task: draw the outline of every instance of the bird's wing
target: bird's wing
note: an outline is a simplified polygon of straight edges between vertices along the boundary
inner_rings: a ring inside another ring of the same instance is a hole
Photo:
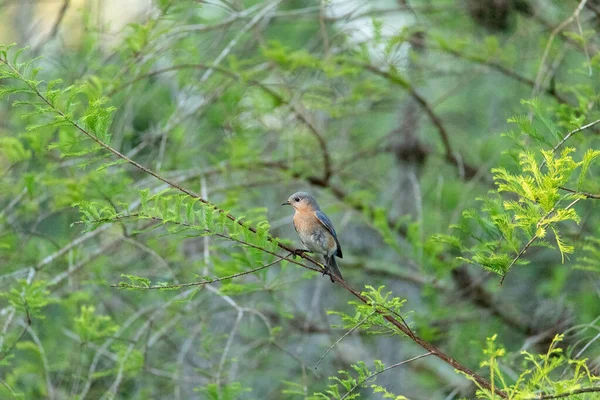
[[[340,258],[343,258],[341,247],[338,240],[337,235],[332,223],[329,219],[322,211],[318,210],[316,212],[315,210],[315,215],[319,221],[331,234],[334,237],[337,247],[336,255]]]

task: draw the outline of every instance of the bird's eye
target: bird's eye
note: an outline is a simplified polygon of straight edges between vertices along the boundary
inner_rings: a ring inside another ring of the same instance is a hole
[[[295,202],[299,202],[300,200],[301,199],[297,197],[295,198],[294,199]]]

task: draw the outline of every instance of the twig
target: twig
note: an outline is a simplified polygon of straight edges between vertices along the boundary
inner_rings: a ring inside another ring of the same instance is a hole
[[[52,280],[48,282],[48,287],[54,286],[58,284],[82,268],[87,264],[95,259],[100,256],[105,255],[107,251],[115,246],[125,238],[119,237],[115,239],[110,241],[103,245],[98,247],[94,250],[88,253],[86,257],[78,262],[78,263],[70,267],[66,270],[55,276]]]
[[[499,284],[502,285],[508,272],[509,272],[512,267],[522,256],[533,243],[539,237],[536,233],[525,245],[520,251],[513,259],[502,276],[501,280]],[[544,220],[547,217],[543,217]]]
[[[542,78],[543,70],[553,42],[558,33],[559,33],[570,23],[577,17],[587,2],[587,0],[581,0],[571,16],[565,20],[551,32],[551,34],[544,51],[538,70],[532,95],[534,97],[538,93],[543,80]]]
[[[195,286],[201,286],[235,278],[253,273],[272,266],[289,257],[293,255],[291,252],[288,256],[284,257],[280,257],[274,261],[270,263],[260,266],[256,268],[238,273],[223,277],[207,280],[180,284],[170,285],[165,285],[163,286],[159,285],[147,286],[149,287],[142,286],[130,285],[125,283],[121,284],[114,284],[110,287],[120,288],[137,289],[151,290],[158,289],[178,289],[190,287]]]
[[[283,0],[275,0],[270,4],[266,6],[249,21],[243,28],[239,30],[237,34],[228,44],[217,57],[214,62],[215,65],[217,65],[230,53],[233,48],[245,33],[249,30],[268,14],[272,10],[276,8]],[[204,82],[213,74],[213,69],[208,69],[200,79],[200,83]]]
[[[594,199],[600,199],[600,194],[595,194],[587,192],[583,192],[564,187],[559,187],[559,189],[576,194],[582,195],[583,196],[587,198]]]
[[[9,202],[9,203],[4,209],[0,210],[0,217],[1,217],[6,213],[10,211],[13,207],[19,203],[26,194],[28,190],[26,186],[14,199]]]
[[[55,393],[50,376],[50,369],[45,351],[43,346],[39,338],[35,332],[31,327],[31,325],[21,322],[26,331],[27,331],[38,348],[39,354],[41,359],[46,383],[47,392],[47,397],[51,400],[55,398]]]
[[[461,158],[457,156],[452,147],[449,139],[449,135],[440,118],[433,110],[431,106],[423,96],[419,94],[413,86],[406,80],[389,72],[370,64],[364,64],[358,63],[357,65],[402,87],[408,92],[421,107],[437,129],[445,150],[445,156],[446,160],[453,164],[459,169],[464,168],[464,172],[467,177],[472,178],[477,173],[478,169],[463,162]]]
[[[375,310],[368,315],[361,321],[349,330],[332,344],[319,359],[317,363],[315,364],[314,369],[317,369],[320,364],[327,354],[346,337],[361,326],[364,323],[372,316],[377,312]]]
[[[227,357],[239,326],[241,320],[243,316],[244,312],[242,309],[239,309],[237,314],[236,319],[230,332],[220,360],[216,378],[216,384],[220,394],[221,388],[221,377],[223,368],[224,368]]]
[[[600,123],[600,119],[598,120],[597,120],[582,126],[566,134],[562,140],[552,149],[552,153],[554,153],[572,136],[577,133],[592,127]],[[540,170],[546,164],[545,160],[540,164]]]
[[[0,353],[0,361],[1,361],[13,351],[18,343],[21,341],[28,329],[32,322],[31,317],[27,303],[24,300],[24,305],[26,316],[26,325],[22,331],[12,344],[7,348],[4,352]]]
[[[597,387],[593,388],[585,388],[571,391],[566,393],[555,395],[545,395],[541,394],[540,396],[536,397],[527,398],[526,400],[537,400],[556,399],[568,397],[579,394],[586,393],[600,392],[600,387]]]
[[[249,17],[252,13],[258,9],[261,3],[257,3],[257,4],[242,11],[237,13],[232,14],[227,18],[218,23],[212,24],[200,24],[183,26],[183,27],[175,29],[168,36],[173,36],[181,33],[196,32],[205,32],[217,29],[228,26],[234,23],[239,20]]]
[[[502,285],[508,272],[509,272],[511,268],[523,255],[527,250],[533,243],[533,242],[539,238],[539,235],[536,233],[526,244],[513,259],[502,276],[500,283]],[[537,226],[538,228],[544,226],[544,227],[548,226],[548,222],[544,224],[544,220],[548,218],[554,211],[554,207],[544,216],[538,221]],[[570,203],[565,209],[566,210],[570,209],[573,206],[581,199],[579,198]]]
[[[245,78],[234,72],[215,64],[209,64],[197,63],[195,64],[181,64],[157,70],[140,76],[122,84],[121,86],[115,88],[108,94],[109,96],[119,91],[128,86],[139,82],[145,79],[169,72],[184,69],[195,69],[211,71],[216,71],[240,81],[244,81],[256,86],[277,100],[279,103],[289,105],[296,118],[305,125],[317,140],[321,149],[323,160],[324,173],[323,182],[327,182],[333,173],[331,163],[328,147],[324,136],[308,118],[303,113],[295,103],[285,98],[277,92],[258,80],[250,79]]]
[[[281,345],[274,340],[270,340],[270,343],[277,348],[283,352],[291,357],[299,363],[300,363],[303,369],[308,369],[308,365],[300,358],[290,351],[286,349]],[[313,370],[315,369],[310,368],[314,376],[318,378],[322,378],[322,376],[317,372]]]
[[[484,60],[478,57],[468,55],[455,50],[441,47],[436,47],[436,49],[456,57],[485,66],[502,74],[519,82],[534,88],[536,85],[535,81],[519,74],[515,71],[489,60]],[[552,87],[546,87],[544,90],[547,94],[555,98],[559,103],[567,103],[567,100],[563,97]]]
[[[372,374],[362,380],[353,387],[346,393],[342,396],[340,400],[344,399],[349,395],[357,388],[364,383],[369,380],[380,374],[397,367],[428,356],[433,354],[432,352],[428,352],[404,361],[395,364],[387,367],[382,370]]]
[[[145,167],[107,144],[94,135],[53,105],[38,89],[32,81],[27,79],[5,59],[0,59],[1,63],[5,64],[18,78],[28,86],[33,93],[56,114],[102,148],[147,174],[175,189],[197,200],[206,206],[222,214],[228,219],[256,234],[257,230],[224,210],[199,196],[193,192]],[[446,363],[470,377],[480,386],[489,390],[493,390],[499,396],[503,398],[507,397],[506,393],[497,388],[493,389],[488,381],[470,369],[449,356],[432,344],[413,334],[408,327],[392,316],[376,309],[376,312],[419,345]],[[356,290],[349,286],[347,282],[332,273],[331,278],[364,303],[370,305],[370,301]],[[301,254],[300,257],[319,267],[318,269],[292,260],[288,261],[301,265],[304,269],[319,270],[324,267],[313,258],[305,254]],[[82,394],[87,394],[90,388],[94,371],[99,359],[95,357],[88,374],[88,379]],[[110,391],[114,396],[122,378],[122,369],[129,352],[120,365],[118,378],[112,386]],[[293,253],[293,248],[277,241],[278,248]],[[177,296],[173,300],[193,290],[189,290]],[[268,240],[275,241],[273,237],[268,236]],[[264,249],[260,249],[270,254],[274,253]],[[213,288],[209,284],[208,289]],[[331,191],[335,191],[334,186]]]

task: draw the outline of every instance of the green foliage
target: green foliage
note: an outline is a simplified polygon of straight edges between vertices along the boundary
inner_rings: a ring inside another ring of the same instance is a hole
[[[497,335],[487,338],[486,347],[483,352],[487,358],[481,362],[480,367],[490,369],[490,382],[507,394],[508,398],[517,400],[522,399],[534,398],[541,395],[548,396],[554,396],[567,395],[585,387],[591,387],[600,379],[592,374],[587,365],[587,359],[571,359],[565,355],[563,350],[559,345],[564,339],[564,335],[555,335],[546,353],[540,354],[534,354],[522,350],[521,373],[516,379],[503,372],[502,359],[506,357],[506,350],[496,344]],[[479,388],[476,395],[482,399],[495,399],[499,396],[475,383]],[[587,395],[581,394],[581,398],[594,398],[594,394]]]
[[[15,286],[7,293],[0,293],[0,297],[6,298],[9,304],[20,313],[27,315],[28,319],[35,318],[43,319],[47,316],[44,312],[44,308],[54,301],[50,296],[50,292],[47,288],[47,282],[40,280],[29,283],[25,280],[19,280]]]
[[[597,150],[589,150],[585,152],[581,161],[575,161],[571,155],[576,149],[566,147],[557,157],[553,151],[541,150],[543,161],[539,162],[532,152],[520,152],[519,157],[519,173],[511,173],[505,168],[492,168],[493,177],[497,187],[497,192],[491,192],[489,196],[479,199],[482,203],[481,211],[472,209],[462,212],[463,221],[455,227],[465,235],[471,236],[475,241],[475,246],[466,246],[457,236],[440,236],[439,240],[455,247],[468,256],[458,258],[468,263],[479,265],[500,275],[504,276],[513,265],[528,263],[521,257],[530,246],[553,246],[545,239],[549,230],[553,233],[555,244],[560,253],[563,263],[566,255],[574,253],[574,247],[565,242],[558,229],[560,223],[571,221],[576,223],[580,223],[580,216],[573,207],[579,201],[586,198],[584,194],[564,190],[564,186],[573,180],[579,170],[578,188],[589,167],[600,154]],[[474,236],[472,220],[483,233]],[[498,193],[509,193],[508,199],[502,199]]]
[[[367,303],[352,300],[347,303],[354,307],[355,311],[354,315],[350,315],[343,312],[333,311],[327,313],[340,316],[343,323],[342,328],[347,329],[354,329],[358,328],[372,334],[398,335],[402,333],[388,321],[384,318],[387,316],[402,319],[401,310],[406,300],[398,297],[394,297],[392,292],[381,293],[386,286],[381,286],[376,289],[374,287],[367,285],[366,290],[360,293],[368,300]]]
[[[586,271],[600,273],[600,237],[590,236],[585,238],[582,244],[580,254],[577,258],[574,268]]]
[[[198,392],[203,394],[206,399],[215,400],[233,400],[237,399],[244,393],[251,392],[251,389],[242,387],[244,386],[239,382],[233,382],[219,387],[215,384],[210,384],[205,387],[195,390]]]
[[[374,360],[374,369],[370,370],[364,362],[360,361],[351,365],[352,370],[349,371],[339,370],[338,375],[328,378],[335,383],[328,386],[328,389],[323,392],[317,392],[308,397],[311,400],[334,399],[340,400],[345,399],[356,399],[360,398],[360,393],[353,393],[360,387],[370,387],[374,393],[378,393],[382,394],[382,398],[389,398],[397,400],[403,400],[408,399],[403,396],[394,394],[390,392],[383,387],[374,383],[377,375],[386,371],[385,366],[380,360]],[[300,394],[287,391],[284,393],[296,394]]]
[[[75,325],[75,331],[79,336],[83,343],[94,342],[104,339],[114,333],[118,330],[118,326],[113,322],[109,316],[97,315],[96,310],[94,306],[86,306],[84,304],[81,308],[80,315],[74,319]]]
[[[0,398],[175,398],[243,399],[291,397],[320,399],[446,397],[458,389],[463,376],[448,376],[441,361],[397,372],[398,360],[428,340],[464,367],[489,372],[489,385],[475,379],[481,398],[498,398],[493,389],[503,390],[509,398],[524,399],[563,394],[588,399],[597,393],[574,393],[597,386],[597,289],[593,279],[600,257],[598,237],[599,139],[598,35],[593,32],[594,11],[588,3],[576,12],[569,2],[513,2],[506,8],[471,1],[459,8],[436,2],[364,2],[359,7],[333,2],[209,2],[156,0],[133,18],[126,9],[115,20],[110,5],[80,9],[62,2],[19,2],[0,8],[1,32],[34,43],[33,49],[0,45]],[[293,258],[286,246],[298,246],[288,213],[277,205],[296,189],[312,192],[335,225],[345,254],[339,262],[346,284],[334,285],[303,267],[320,268],[320,254]],[[547,353],[528,343],[560,332]],[[363,301],[350,301],[345,286],[356,287],[358,281],[364,286]],[[513,279],[501,286],[489,271],[505,276],[510,269]],[[497,337],[511,338],[506,349],[496,343]],[[318,358],[323,367],[313,372],[311,366]],[[38,28],[53,25],[50,37]],[[121,17],[135,22],[120,28]],[[476,368],[482,346],[485,360]],[[506,26],[492,26],[506,16]]]

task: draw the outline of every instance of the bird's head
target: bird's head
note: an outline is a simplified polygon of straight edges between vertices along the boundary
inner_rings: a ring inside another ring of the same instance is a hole
[[[296,192],[288,198],[288,200],[281,204],[283,205],[291,205],[295,209],[300,211],[319,210],[319,207],[315,199],[309,194],[305,192]]]

